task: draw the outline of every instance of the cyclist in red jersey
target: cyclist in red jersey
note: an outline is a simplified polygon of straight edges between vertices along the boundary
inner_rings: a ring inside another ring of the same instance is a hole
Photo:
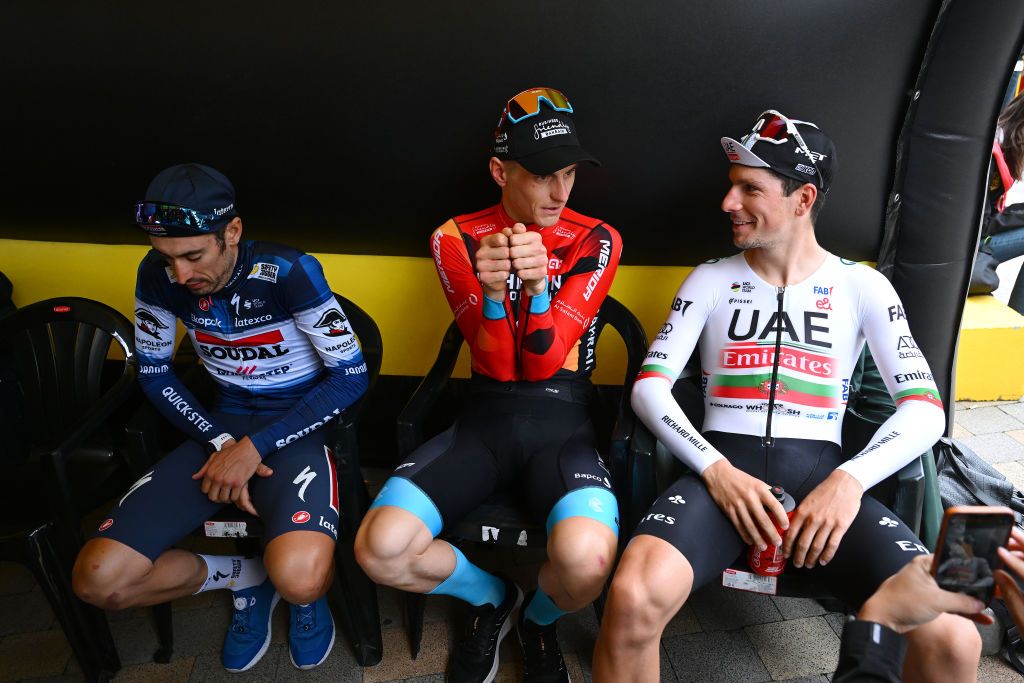
[[[356,540],[357,559],[374,581],[413,592],[452,595],[474,606],[465,636],[451,654],[449,681],[492,681],[498,669],[498,645],[511,628],[511,613],[525,603],[517,623],[527,681],[569,681],[554,628],[559,616],[583,607],[598,596],[614,562],[618,529],[617,506],[607,471],[599,458],[588,411],[599,310],[611,284],[622,248],[618,233],[608,225],[565,208],[579,161],[597,162],[579,146],[570,103],[561,92],[545,87],[522,92],[508,102],[496,132],[489,173],[502,191],[499,205],[449,220],[432,234],[431,246],[442,289],[472,353],[472,393],[454,426],[417,449],[386,483],[364,521]],[[537,590],[525,599],[516,584],[475,567],[456,547],[436,538],[442,529],[477,507],[498,487],[516,486],[529,513],[546,523],[548,561],[540,570]]]

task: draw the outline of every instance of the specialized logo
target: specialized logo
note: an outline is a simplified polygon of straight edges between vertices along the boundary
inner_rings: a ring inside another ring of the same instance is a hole
[[[211,577],[212,581],[217,582],[222,579],[228,578],[230,575],[222,573],[218,569]]]
[[[685,504],[686,501],[679,495],[672,495],[667,500],[672,503],[678,505]]]
[[[278,278],[279,266],[275,264],[263,263],[254,263],[253,267],[246,279],[256,279],[276,283]]]
[[[311,519],[311,515],[306,511],[297,511],[291,518],[292,522],[296,524],[305,524]]]
[[[906,320],[905,311],[901,305],[894,305],[896,306],[891,306],[887,309],[890,322],[894,322],[897,320]]]
[[[238,293],[235,293],[230,300],[230,302],[234,307],[236,315],[241,315],[241,309],[245,309],[247,311],[261,308],[267,303],[263,300],[258,298],[246,299],[242,300]]]
[[[304,495],[308,486],[313,480],[317,476],[316,472],[311,470],[311,467],[307,465],[295,478],[292,483],[296,485],[300,485],[300,486],[297,496],[305,503]]]
[[[160,334],[160,330],[168,329],[170,326],[163,324],[153,313],[141,307],[135,310],[137,326],[142,332],[158,340],[162,340]]]
[[[283,346],[284,337],[280,330],[274,330],[236,339],[225,339],[203,331],[197,330],[195,334],[195,339],[203,355],[210,358],[246,361],[259,360],[275,358],[289,353],[289,349]]]
[[[891,528],[898,526],[899,522],[886,516],[879,520],[878,525],[885,526]]]
[[[139,488],[152,480],[153,478],[154,471],[150,471],[142,476],[134,483],[132,485],[118,503],[118,508],[122,505],[127,497],[128,497]]]
[[[202,311],[207,312],[212,308],[212,296],[206,296],[199,299],[198,306]]]
[[[313,326],[316,328],[327,328],[323,333],[325,336],[332,337],[342,336],[352,334],[346,325],[347,319],[343,313],[337,308],[331,308],[323,314],[318,322]]]

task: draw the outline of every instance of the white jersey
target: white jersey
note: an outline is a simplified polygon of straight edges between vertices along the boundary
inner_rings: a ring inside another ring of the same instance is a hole
[[[868,489],[932,446],[945,429],[944,409],[927,363],[912,336],[898,295],[885,277],[873,269],[829,254],[816,272],[801,283],[782,288],[766,283],[751,269],[742,253],[729,258],[712,260],[697,267],[681,285],[666,322],[650,348],[633,390],[633,407],[642,420],[675,455],[699,474],[722,456],[694,428],[671,395],[671,389],[699,341],[705,414],[702,430],[763,436],[826,440],[840,444],[842,423],[849,392],[849,378],[866,341],[897,408],[864,449],[840,466]]]

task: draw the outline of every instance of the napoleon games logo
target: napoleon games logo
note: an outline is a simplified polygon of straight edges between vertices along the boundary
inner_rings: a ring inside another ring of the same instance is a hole
[[[326,328],[323,334],[329,337],[335,337],[349,335],[352,334],[347,327],[347,318],[339,309],[331,308],[322,315],[320,320],[313,326],[317,328]]]
[[[160,330],[168,329],[170,327],[164,324],[152,313],[146,309],[140,307],[136,309],[135,313],[137,320],[137,327],[144,333],[158,340],[162,340],[160,334]]]

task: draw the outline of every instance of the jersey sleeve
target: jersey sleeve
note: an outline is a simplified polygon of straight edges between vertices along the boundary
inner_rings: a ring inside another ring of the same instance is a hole
[[[672,389],[695,348],[705,325],[716,304],[711,269],[706,266],[698,266],[683,282],[672,303],[666,322],[651,345],[633,387],[631,402],[637,415],[659,440],[680,460],[698,474],[724,456],[704,439],[684,413],[673,396]]]
[[[500,302],[485,297],[460,231],[454,221],[450,220],[431,235],[431,250],[443,292],[466,342],[470,348],[474,370],[500,381],[516,380],[515,336],[512,312],[506,299]]]
[[[368,386],[367,368],[356,336],[344,312],[327,283],[320,264],[314,257],[304,253],[290,268],[285,291],[285,305],[300,331],[308,337],[324,366],[324,374],[318,383],[277,420],[249,436],[257,450],[264,458],[275,451],[329,423],[331,419],[362,397]]]
[[[865,271],[864,283],[861,288],[859,305],[863,333],[885,384],[896,405],[896,412],[882,424],[864,449],[839,467],[855,477],[866,490],[892,474],[935,444],[945,430],[945,414],[943,405],[928,364],[912,336],[901,301],[889,281],[876,271],[863,267]]]
[[[547,380],[562,368],[568,355],[596,315],[610,288],[620,259],[622,247],[621,238],[615,229],[603,224],[590,231],[577,252],[577,259],[565,275],[561,286],[552,299],[547,287],[538,296],[528,296],[523,288],[521,297],[517,346],[520,350],[522,377],[529,382]]]
[[[167,304],[158,278],[171,277],[147,256],[140,265],[137,277],[135,301],[135,350],[140,364],[138,380],[143,393],[161,415],[187,436],[204,443],[224,432],[215,424],[211,414],[182,383],[171,366],[175,339],[176,317]]]

